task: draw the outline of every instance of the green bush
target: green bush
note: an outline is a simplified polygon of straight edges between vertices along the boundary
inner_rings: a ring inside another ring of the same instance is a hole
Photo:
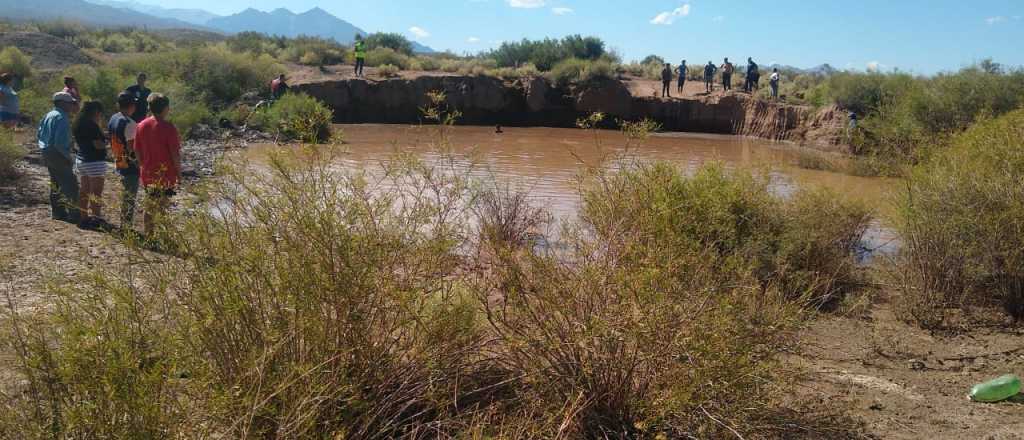
[[[14,138],[14,134],[11,130],[4,128],[0,128],[0,183],[5,183],[13,180],[18,177],[18,171],[16,164],[23,159],[26,154],[26,150],[16,143]]]
[[[290,93],[275,102],[267,109],[254,112],[248,120],[251,125],[268,130],[288,138],[312,143],[328,141],[331,135],[330,126],[333,119],[333,112],[318,100],[302,93]]]
[[[703,167],[692,177],[668,164],[658,163],[621,170],[614,176],[601,175],[583,195],[582,216],[593,228],[597,236],[612,243],[636,236],[630,243],[648,243],[653,247],[641,246],[621,250],[638,259],[663,248],[679,253],[679,262],[690,261],[695,254],[714,259],[714,269],[708,275],[727,285],[740,272],[766,283],[775,281],[790,298],[810,298],[816,305],[833,303],[856,281],[854,253],[869,220],[866,210],[858,205],[837,201],[834,195],[810,191],[800,193],[790,200],[784,201],[772,195],[764,181],[744,172],[727,173],[719,164]]]
[[[943,149],[914,169],[898,201],[899,211],[897,226],[903,241],[904,253],[899,270],[901,283],[900,308],[902,316],[925,327],[945,326],[949,310],[971,311],[975,307],[1002,306],[1013,318],[1024,318],[1024,233],[1024,185],[1024,111],[1015,111],[1000,118],[983,122],[954,138],[951,147]]]
[[[23,80],[32,77],[33,73],[31,65],[31,57],[27,56],[16,47],[11,46],[0,49],[0,73],[9,73]]]
[[[401,69],[395,65],[385,64],[378,67],[377,71],[380,76],[387,78],[391,78],[399,76]]]
[[[376,48],[378,49],[369,50],[366,55],[366,65],[372,67],[376,67],[384,65],[390,65],[395,66],[401,69],[407,69],[411,59],[405,55],[388,48]]]
[[[560,62],[572,58],[587,60],[595,60],[607,54],[604,43],[601,39],[594,37],[582,37],[578,35],[572,35],[559,40],[555,39],[533,40],[525,39],[519,42],[505,42],[500,47],[485,54],[487,58],[493,59],[496,63],[496,67],[507,67],[516,68],[525,63],[533,63],[540,71],[549,71]]]
[[[441,70],[442,65],[441,60],[431,56],[417,56],[410,61],[408,69],[416,71],[436,71]]]
[[[412,42],[402,35],[395,33],[386,33],[378,32],[369,35],[363,38],[368,50],[381,49],[388,49],[405,56],[413,56],[413,47]]]

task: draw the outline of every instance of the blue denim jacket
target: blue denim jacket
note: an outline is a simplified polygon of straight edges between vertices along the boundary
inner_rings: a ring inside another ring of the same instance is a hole
[[[64,111],[55,108],[45,116],[40,125],[37,134],[39,148],[42,150],[52,149],[57,151],[70,160],[72,160],[72,149],[73,143],[71,133],[71,127],[70,118]]]

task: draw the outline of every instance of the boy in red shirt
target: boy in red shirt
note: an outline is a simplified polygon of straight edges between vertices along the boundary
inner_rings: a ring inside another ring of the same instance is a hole
[[[147,236],[152,234],[155,220],[165,215],[179,180],[181,167],[180,140],[176,127],[167,120],[170,110],[169,98],[161,94],[155,93],[148,98],[149,106],[152,115],[138,124],[135,137],[135,149],[139,164],[141,181],[146,190],[147,200],[144,216],[144,231]]]

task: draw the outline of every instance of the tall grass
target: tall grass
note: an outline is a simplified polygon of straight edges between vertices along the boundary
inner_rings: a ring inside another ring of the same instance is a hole
[[[15,180],[19,175],[17,165],[26,154],[26,150],[15,142],[14,134],[11,130],[4,128],[0,128],[0,183],[6,183]]]
[[[546,216],[522,194],[475,178],[466,158],[452,155],[446,131],[458,113],[444,107],[442,94],[432,94],[427,117],[438,122],[435,154],[426,159],[400,154],[377,170],[337,171],[330,147],[309,147],[272,154],[261,167],[242,162],[227,166],[221,178],[195,190],[194,204],[163,225],[161,234],[179,256],[156,259],[140,252],[132,262],[87,277],[55,285],[56,307],[28,315],[8,306],[6,346],[19,382],[0,401],[0,436],[43,438],[665,438],[751,436],[785,428],[770,415],[790,374],[778,367],[778,354],[793,344],[791,331],[806,318],[808,295],[789,292],[818,288],[786,281],[791,271],[764,272],[765,261],[787,261],[800,268],[829,265],[807,251],[820,245],[842,256],[851,233],[848,227],[822,228],[817,217],[849,212],[812,197],[788,209],[751,176],[728,176],[712,167],[692,177],[663,164],[587,174],[583,221],[564,224],[558,247],[529,246]],[[799,228],[817,228],[815,236],[781,238]]]
[[[979,307],[998,321],[1002,314],[991,312],[992,308],[1003,308],[1008,315],[1018,320],[1024,317],[1024,243],[1020,231],[1024,230],[1024,152],[1021,141],[1024,130],[1024,111],[1016,111],[994,120],[985,121],[952,139],[952,146],[939,151],[913,170],[899,199],[899,215],[897,225],[904,242],[905,254],[899,267],[901,316],[925,327],[942,327],[956,323],[952,314],[975,311]]]

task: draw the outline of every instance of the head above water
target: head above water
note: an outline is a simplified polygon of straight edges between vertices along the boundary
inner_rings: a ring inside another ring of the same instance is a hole
[[[162,94],[158,93],[153,93],[148,99],[149,108],[153,115],[158,119],[162,119],[166,118],[170,110],[170,102],[169,98]]]

